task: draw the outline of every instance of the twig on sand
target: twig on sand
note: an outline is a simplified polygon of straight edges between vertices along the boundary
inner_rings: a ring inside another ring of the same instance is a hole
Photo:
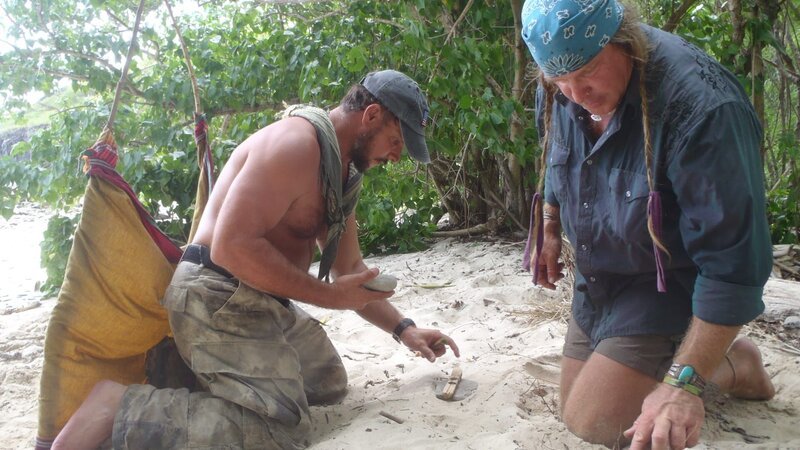
[[[382,410],[379,413],[380,415],[385,417],[399,424],[405,423],[404,422],[404,420],[400,418]]]
[[[785,342],[781,341],[781,350],[785,351],[785,352],[800,356],[800,349],[797,348]]]
[[[453,285],[452,281],[449,281],[442,284],[416,284],[413,286],[425,289],[437,289],[441,288],[452,287]]]

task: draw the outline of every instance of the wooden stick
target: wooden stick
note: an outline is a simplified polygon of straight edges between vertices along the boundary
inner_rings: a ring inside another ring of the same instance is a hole
[[[454,237],[472,236],[489,233],[490,229],[486,223],[482,224],[479,224],[470,228],[448,231],[436,231],[431,233],[431,236],[439,238]]]
[[[796,276],[800,276],[800,272],[790,266],[779,261],[775,260],[773,264],[781,269],[793,274]]]
[[[399,424],[405,423],[404,422],[404,420],[397,417],[389,413],[382,410],[379,413],[380,415],[385,417]]]
[[[441,393],[442,394],[437,394],[437,398],[448,401],[452,399],[454,395],[460,381],[462,377],[462,370],[460,366],[456,366],[453,370],[448,380]]]
[[[793,248],[793,244],[785,244],[783,245],[777,245],[773,246],[773,258],[780,258],[788,255],[792,252]]]

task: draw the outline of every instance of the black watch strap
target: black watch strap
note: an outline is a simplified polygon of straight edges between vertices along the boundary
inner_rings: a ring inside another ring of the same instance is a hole
[[[392,333],[392,337],[399,343],[401,343],[400,336],[404,330],[410,326],[416,327],[415,323],[412,319],[408,318],[403,318],[394,329]]]

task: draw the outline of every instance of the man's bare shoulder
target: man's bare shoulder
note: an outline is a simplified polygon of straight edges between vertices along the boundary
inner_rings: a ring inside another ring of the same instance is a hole
[[[268,125],[252,135],[240,145],[240,149],[248,153],[254,153],[258,155],[257,159],[266,158],[272,160],[276,159],[288,163],[294,160],[299,160],[304,163],[318,161],[320,148],[317,138],[316,130],[312,124],[303,118],[295,117],[289,117]]]

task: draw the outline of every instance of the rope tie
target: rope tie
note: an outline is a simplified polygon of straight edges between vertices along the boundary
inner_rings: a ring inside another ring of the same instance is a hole
[[[198,162],[205,175],[209,193],[213,189],[215,180],[214,177],[214,164],[208,141],[208,124],[206,120],[205,114],[199,113],[195,113],[195,126],[194,135],[197,151],[198,149]]]

